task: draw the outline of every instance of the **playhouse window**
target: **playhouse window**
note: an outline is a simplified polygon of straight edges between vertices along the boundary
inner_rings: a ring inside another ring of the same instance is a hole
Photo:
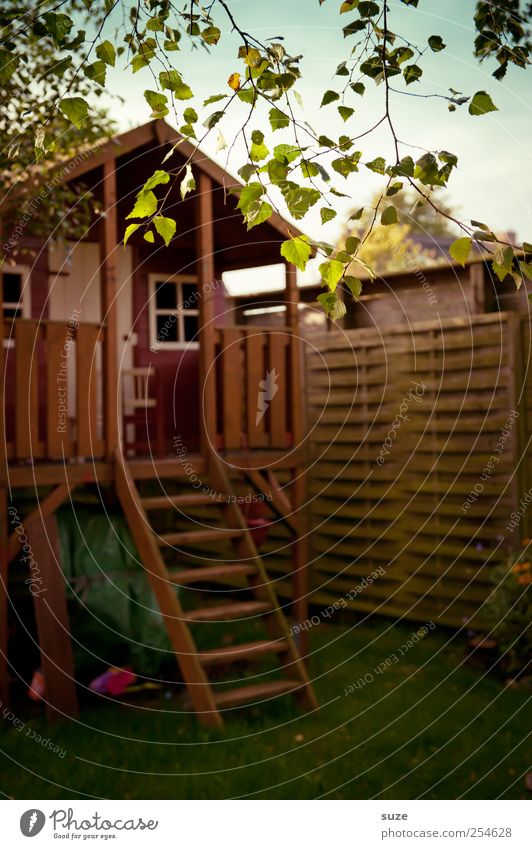
[[[21,269],[16,269],[11,269],[2,272],[2,283],[3,301],[2,306],[4,322],[11,322],[18,318],[30,318],[29,285],[24,285],[26,277],[26,272]],[[10,336],[10,331],[9,327],[4,326],[4,334]]]
[[[177,349],[197,346],[197,338],[199,317],[197,284],[194,278],[181,276],[166,279],[153,275],[150,278],[150,348],[155,349]]]

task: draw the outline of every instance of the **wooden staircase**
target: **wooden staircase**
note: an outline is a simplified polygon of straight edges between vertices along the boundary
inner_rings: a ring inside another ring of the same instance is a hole
[[[245,706],[291,693],[305,710],[319,707],[308,675],[253,540],[225,470],[214,454],[209,459],[208,485],[212,488],[209,494],[183,494],[142,497],[127,462],[120,453],[116,455],[116,485],[119,498],[159,607],[185,684],[199,721],[206,726],[221,727],[223,723],[221,711],[238,706]],[[258,619],[264,625],[266,638],[206,649],[198,648],[198,630],[203,623],[230,622],[232,630]],[[219,691],[219,683],[212,678],[217,669],[225,665],[266,658],[275,659],[275,677]],[[159,534],[154,528],[154,518],[163,515],[165,511],[180,511],[201,505],[218,518],[222,526]],[[224,544],[230,541],[232,557],[222,562],[217,551],[214,566],[203,556],[189,558],[185,568],[178,569],[173,566],[185,560],[184,549]],[[216,603],[183,609],[175,586],[206,590],[185,594],[216,599]]]

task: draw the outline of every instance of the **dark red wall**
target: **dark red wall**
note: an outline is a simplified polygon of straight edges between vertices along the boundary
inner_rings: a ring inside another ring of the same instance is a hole
[[[149,297],[148,278],[150,274],[195,274],[196,268],[193,253],[185,248],[152,248],[137,244],[133,248],[133,332],[137,334],[137,344],[134,349],[134,365],[139,366],[151,365],[158,370],[168,442],[171,446],[174,437],[181,437],[188,450],[195,451],[199,446],[201,392],[199,382],[199,353],[197,349],[187,350],[166,350],[162,346],[156,351],[150,350],[149,326]],[[214,289],[215,312],[219,319],[222,324],[225,302],[223,286],[219,284]]]

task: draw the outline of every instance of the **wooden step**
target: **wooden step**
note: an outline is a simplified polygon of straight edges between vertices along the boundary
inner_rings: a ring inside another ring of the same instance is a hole
[[[203,542],[227,540],[237,538],[242,536],[244,532],[242,529],[236,529],[215,528],[196,531],[175,532],[157,536],[156,541],[159,546],[169,545],[170,546],[186,546],[199,544]]]
[[[214,697],[217,707],[222,708],[234,707],[239,705],[244,706],[260,701],[293,692],[303,687],[304,683],[299,680],[284,679],[269,681],[259,684],[250,685],[218,693],[214,693]]]
[[[271,606],[268,602],[252,601],[247,602],[238,602],[205,608],[200,608],[193,610],[185,611],[183,618],[187,621],[191,622],[214,621],[219,621],[248,618],[271,611]]]
[[[248,659],[270,653],[282,654],[287,651],[289,647],[287,640],[262,640],[223,647],[199,653],[199,659],[202,666],[216,666],[234,662],[243,659]]]
[[[172,582],[179,585],[184,586],[194,583],[199,583],[204,581],[217,580],[227,578],[246,576],[257,573],[256,566],[236,564],[225,564],[213,566],[189,569],[178,571],[173,571],[169,572],[169,577]]]
[[[146,511],[157,510],[172,509],[175,507],[182,507],[208,505],[218,506],[227,503],[229,496],[225,494],[216,495],[215,497],[209,494],[186,494],[170,495],[141,498],[142,505]]]

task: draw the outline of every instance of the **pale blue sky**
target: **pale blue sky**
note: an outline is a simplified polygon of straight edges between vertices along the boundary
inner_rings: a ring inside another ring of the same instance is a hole
[[[423,59],[424,74],[421,82],[409,87],[409,91],[420,93],[447,92],[450,86],[471,95],[478,90],[487,90],[500,110],[481,117],[470,117],[466,107],[449,114],[445,101],[393,95],[392,111],[400,140],[430,148],[451,150],[459,156],[459,168],[450,182],[449,199],[462,217],[486,221],[496,230],[515,230],[520,237],[532,242],[532,169],[528,161],[532,138],[531,73],[511,67],[502,83],[490,76],[496,65],[491,63],[479,66],[472,54],[474,0],[420,0],[417,10],[391,0],[390,27],[419,43],[426,43],[427,36],[440,33],[448,46],[441,54],[426,53]],[[319,109],[322,92],[342,81],[333,75],[337,64],[346,57],[347,43],[340,30],[355,14],[338,16],[339,0],[328,0],[320,7],[317,0],[268,0],[267,4],[252,0],[233,0],[231,8],[240,25],[263,38],[284,34],[287,52],[305,54],[301,64],[303,78],[297,86],[305,106],[299,115],[321,133],[336,136],[347,129],[350,134],[361,132],[382,114],[383,86],[377,87],[368,79],[366,98],[353,96],[350,103],[357,111],[347,125],[340,120],[334,104]],[[176,66],[200,98],[227,91],[228,74],[240,68],[235,56],[237,40],[229,36],[210,52],[192,51],[183,40],[183,50],[174,54]],[[142,123],[149,115],[141,92],[154,84],[147,70],[132,77],[118,68],[109,75],[109,82],[125,99],[125,104],[115,112],[123,128]],[[365,168],[345,181],[340,177],[335,185],[350,195],[350,200],[338,204],[339,210],[362,206],[381,183]],[[342,216],[322,228],[318,213],[313,211],[301,224],[312,236],[332,240],[338,233]],[[368,160],[381,153],[391,153],[387,133],[379,131],[363,144],[364,156]],[[222,121],[220,127],[229,142],[246,107]],[[234,172],[244,160],[241,146],[237,146],[229,168]],[[215,134],[205,149],[225,166],[225,152],[215,154]],[[275,142],[291,141],[287,131],[275,132]],[[404,153],[416,153],[405,146]]]

